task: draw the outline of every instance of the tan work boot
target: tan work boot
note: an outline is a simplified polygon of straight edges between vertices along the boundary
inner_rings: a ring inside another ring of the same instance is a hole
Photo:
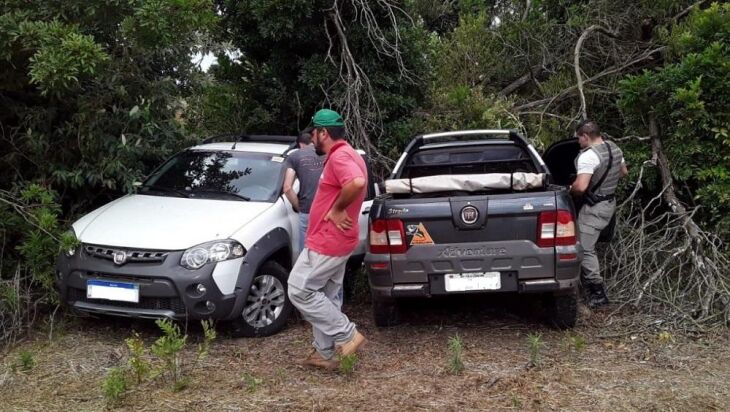
[[[328,359],[323,358],[315,349],[310,354],[302,363],[304,366],[308,366],[321,368],[329,370],[335,370],[339,368],[339,364],[336,360]]]
[[[341,356],[348,356],[356,352],[363,345],[368,341],[360,332],[356,331],[351,339],[351,340],[343,344],[337,346],[337,354]]]

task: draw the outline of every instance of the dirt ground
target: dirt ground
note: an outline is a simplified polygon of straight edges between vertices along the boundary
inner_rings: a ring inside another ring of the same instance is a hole
[[[256,339],[230,339],[221,331],[207,359],[189,373],[191,379],[188,388],[176,393],[161,378],[132,386],[116,406],[117,410],[164,411],[378,410],[643,410],[730,410],[730,336],[724,331],[700,335],[663,331],[661,321],[631,312],[582,314],[578,327],[567,332],[550,329],[539,320],[534,305],[495,305],[461,299],[410,304],[404,312],[404,324],[393,328],[379,329],[372,324],[368,304],[348,305],[345,310],[370,340],[352,374],[305,369],[297,364],[309,351],[310,331],[306,322],[294,319],[280,335]],[[100,386],[111,367],[126,365],[128,353],[123,340],[137,330],[149,346],[161,333],[152,322],[111,319],[72,319],[56,325],[52,341],[48,341],[47,330],[11,349],[0,361],[0,409],[14,411],[99,411],[107,408]],[[463,373],[449,373],[448,339],[458,334],[463,341]],[[541,334],[540,358],[536,366],[531,366],[527,335]],[[36,366],[24,372],[17,367],[22,350],[32,353]],[[185,358],[193,357],[194,343],[200,340],[200,330],[190,330],[191,340]]]

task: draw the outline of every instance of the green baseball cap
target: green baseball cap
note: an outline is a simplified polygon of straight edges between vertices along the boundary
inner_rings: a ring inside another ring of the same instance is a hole
[[[314,127],[345,126],[341,115],[335,111],[328,109],[322,109],[317,111],[313,117],[312,120]]]

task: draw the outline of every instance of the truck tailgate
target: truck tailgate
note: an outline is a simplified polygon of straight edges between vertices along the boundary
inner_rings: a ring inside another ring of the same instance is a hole
[[[443,282],[444,273],[501,272],[504,284],[514,282],[515,288],[518,279],[546,278],[555,276],[555,247],[537,247],[538,220],[541,212],[554,212],[556,208],[556,194],[552,191],[537,193],[521,193],[454,197],[448,198],[388,200],[382,204],[383,209],[378,215],[388,219],[399,219],[404,225],[406,248],[405,254],[391,254],[391,271],[398,274],[394,281],[400,283]]]

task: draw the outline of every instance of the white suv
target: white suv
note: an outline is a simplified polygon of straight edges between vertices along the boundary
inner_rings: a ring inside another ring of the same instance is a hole
[[[296,148],[294,136],[224,136],[226,142],[214,142],[217,138],[208,139],[202,144],[178,153],[152,173],[134,194],[124,196],[91,212],[74,223],[72,229],[81,243],[76,249],[61,252],[57,261],[56,285],[64,302],[77,311],[139,318],[212,319],[227,321],[234,336],[268,336],[284,328],[293,309],[286,292],[288,274],[296,258],[299,239],[299,219],[281,190],[286,156]],[[360,217],[360,245],[350,261],[359,266],[365,253],[368,213],[376,188],[371,183]]]

